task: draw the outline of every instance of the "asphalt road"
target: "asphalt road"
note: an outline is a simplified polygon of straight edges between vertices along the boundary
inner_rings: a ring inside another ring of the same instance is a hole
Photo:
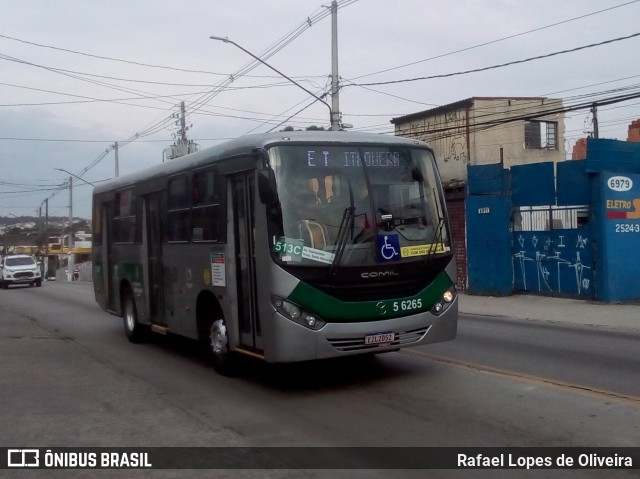
[[[640,368],[640,334],[628,331],[615,331],[599,328],[566,324],[552,324],[548,322],[468,315],[460,315],[459,334],[455,341],[433,345],[422,350],[433,358],[472,366],[480,369],[539,379],[553,383],[629,398],[640,402],[640,383],[637,379]]]
[[[90,283],[47,283],[41,288],[18,288],[0,292],[0,447],[160,446],[400,446],[580,446],[630,447],[640,445],[640,403],[633,388],[623,394],[621,376],[610,383],[587,382],[591,375],[617,376],[630,339],[611,337],[609,333],[531,324],[526,327],[503,320],[462,317],[458,341],[366,358],[288,365],[266,365],[247,361],[236,378],[221,377],[198,360],[193,343],[159,336],[144,345],[132,345],[126,340],[120,319],[105,313],[96,306]],[[270,471],[268,477],[425,477],[425,471]],[[602,470],[553,471],[553,477],[602,477]],[[475,470],[464,477],[513,477],[519,471]],[[257,470],[218,472],[214,477],[265,477]],[[97,471],[77,477],[124,477],[120,471]],[[461,471],[429,471],[429,477],[461,477]],[[185,477],[182,472],[153,471],[155,477]],[[526,477],[549,477],[549,471],[529,471]],[[615,477],[634,477],[624,471],[615,471]],[[60,477],[72,477],[74,471],[60,471]],[[27,477],[52,477],[34,472]]]

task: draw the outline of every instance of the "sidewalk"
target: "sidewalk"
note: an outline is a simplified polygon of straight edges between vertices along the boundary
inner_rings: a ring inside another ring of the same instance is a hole
[[[640,332],[640,305],[630,304],[607,304],[584,300],[558,298],[524,294],[501,297],[483,296],[478,296],[461,293],[459,297],[459,313],[509,317],[520,319],[595,326],[604,328]]]

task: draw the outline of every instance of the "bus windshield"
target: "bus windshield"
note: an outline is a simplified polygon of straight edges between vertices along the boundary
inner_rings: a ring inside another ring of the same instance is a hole
[[[268,209],[273,258],[280,264],[331,268],[334,272],[343,267],[379,265],[385,263],[416,261],[451,251],[440,185],[433,155],[429,150],[403,146],[359,145],[293,145],[272,147],[269,151],[270,164],[275,174],[279,203]]]

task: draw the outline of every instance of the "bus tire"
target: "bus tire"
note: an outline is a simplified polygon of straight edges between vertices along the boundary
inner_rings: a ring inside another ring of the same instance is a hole
[[[229,349],[229,340],[227,332],[227,326],[224,319],[219,318],[212,321],[209,326],[203,339],[204,352],[205,358],[214,368],[218,373],[228,376],[235,374],[235,362],[234,354]]]
[[[146,327],[138,322],[137,311],[133,296],[128,289],[124,294],[122,302],[122,314],[125,332],[126,335],[129,341],[133,343],[141,343],[146,339],[148,332]]]

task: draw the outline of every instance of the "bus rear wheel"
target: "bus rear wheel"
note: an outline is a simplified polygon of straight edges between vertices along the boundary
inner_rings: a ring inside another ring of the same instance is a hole
[[[225,319],[214,319],[211,323],[207,331],[207,335],[204,339],[205,357],[213,366],[216,371],[224,375],[232,375],[235,371],[235,359],[233,354],[229,349],[229,341]]]
[[[138,343],[142,342],[146,339],[147,333],[146,327],[138,322],[136,306],[132,294],[128,290],[124,296],[122,306],[122,314],[125,332],[126,335],[130,342],[134,343]]]

